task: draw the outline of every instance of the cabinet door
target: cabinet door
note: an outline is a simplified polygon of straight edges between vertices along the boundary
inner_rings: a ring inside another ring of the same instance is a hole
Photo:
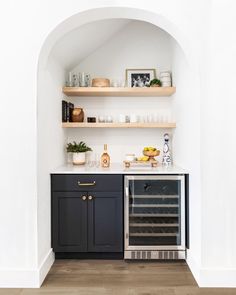
[[[123,196],[122,192],[89,192],[88,197],[88,252],[122,252],[123,250]]]
[[[57,192],[53,193],[52,204],[52,244],[54,252],[83,252],[87,251],[87,192],[81,192],[77,193],[75,192]],[[83,195],[85,200],[82,199]]]

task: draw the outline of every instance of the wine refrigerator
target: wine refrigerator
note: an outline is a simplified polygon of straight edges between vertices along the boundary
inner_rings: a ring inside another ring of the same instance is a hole
[[[124,232],[125,236],[125,259],[169,259],[173,260],[178,259],[185,259],[185,194],[184,175],[125,175],[125,192],[124,204],[125,212],[125,228]]]

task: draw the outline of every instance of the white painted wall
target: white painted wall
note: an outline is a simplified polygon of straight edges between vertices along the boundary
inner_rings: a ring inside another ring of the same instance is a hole
[[[190,202],[190,249],[187,256],[189,265],[192,266],[192,260],[197,261],[201,261],[201,239],[201,199],[200,158],[200,95],[198,89],[194,86],[198,83],[187,61],[181,48],[176,42],[172,42],[172,63],[173,81],[176,86],[177,91],[173,98],[173,113],[175,114],[177,125],[173,135],[173,157],[176,164],[185,168],[190,172],[190,176],[189,180],[190,184],[190,190],[189,194]]]
[[[202,153],[202,197],[204,201],[202,205],[202,269],[201,280],[203,285],[207,285],[211,284],[222,285],[222,277],[224,277],[223,285],[228,286],[235,286],[236,270],[236,216],[235,212],[236,204],[236,193],[235,170],[236,160],[234,153],[236,148],[235,127],[236,92],[235,88],[236,70],[236,36],[231,32],[236,23],[234,14],[235,8],[235,1],[227,1],[227,5],[221,1],[217,0],[212,2],[210,23],[211,27],[211,36],[208,49],[209,53],[208,70],[207,74],[208,82],[206,90],[207,94],[202,105],[202,127],[201,131]],[[228,272],[227,278],[223,275]]]
[[[64,150],[66,139],[65,130],[61,128],[61,100],[62,96],[61,89],[65,79],[65,73],[63,68],[59,64],[57,60],[51,55],[48,60],[47,68],[39,68],[37,112],[38,123],[37,126],[38,135],[37,150],[38,164],[37,169],[38,177],[37,190],[38,196],[37,208],[38,216],[38,258],[40,262],[50,253],[51,245],[51,201],[50,178],[50,172],[56,167],[65,161],[65,155]]]
[[[3,86],[1,92],[2,103],[10,102],[10,113],[1,107],[0,126],[2,143],[0,157],[2,171],[0,186],[1,196],[0,219],[0,234],[2,238],[0,245],[0,286],[38,286],[39,282],[38,278],[40,267],[44,261],[39,259],[38,253],[44,253],[40,248],[37,231],[37,172],[36,88],[37,61],[42,46],[48,34],[62,22],[78,12],[98,7],[129,7],[122,17],[133,16],[159,24],[177,38],[185,52],[193,74],[198,75],[202,60],[211,60],[207,68],[212,81],[208,90],[203,82],[206,76],[201,75],[201,79],[194,88],[199,87],[201,104],[201,147],[202,211],[201,221],[202,225],[201,240],[196,242],[202,249],[201,259],[195,257],[195,274],[200,285],[217,286],[235,286],[235,271],[236,265],[234,253],[235,245],[235,204],[234,165],[235,159],[232,155],[235,148],[234,131],[235,88],[233,82],[235,78],[235,60],[234,56],[236,41],[232,31],[236,24],[234,15],[235,3],[231,0],[216,0],[212,1],[200,0],[185,0],[175,1],[169,0],[127,1],[80,1],[76,0],[64,1],[36,1],[24,0],[20,1],[2,1],[0,5],[0,31],[2,40],[0,60],[1,66],[0,78]],[[107,18],[110,13],[109,9],[92,12],[89,17],[83,14],[78,17],[77,21],[67,21],[60,33],[56,29],[44,48],[45,56],[57,39],[71,26],[101,17]],[[218,149],[219,142],[226,143],[230,137],[230,160],[219,162],[219,153],[224,153],[225,144]],[[209,33],[208,24],[211,13],[211,39]],[[141,9],[138,13],[130,7]],[[220,177],[223,170],[225,178]],[[117,16],[122,12],[118,8]],[[43,223],[40,217],[38,222]],[[210,43],[208,48],[206,42]]]
[[[123,18],[124,19],[108,19],[98,20],[95,25],[95,22],[88,23],[84,25],[77,27],[66,34],[55,44],[53,50],[53,54],[57,60],[59,60],[61,65],[67,70],[69,70],[74,67],[104,44],[106,42],[114,35],[127,25],[131,21]]]

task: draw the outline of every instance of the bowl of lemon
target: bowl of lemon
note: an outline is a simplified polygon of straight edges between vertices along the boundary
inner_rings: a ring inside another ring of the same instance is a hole
[[[158,148],[153,147],[149,146],[151,147],[144,147],[143,151],[143,155],[146,157],[148,157],[148,160],[155,159],[153,158],[160,155],[160,150],[156,149]]]

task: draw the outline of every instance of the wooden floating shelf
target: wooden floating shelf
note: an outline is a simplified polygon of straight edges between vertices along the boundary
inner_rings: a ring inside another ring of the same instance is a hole
[[[84,122],[80,123],[68,122],[64,122],[66,123],[62,123],[62,127],[65,128],[174,128],[176,127],[176,123],[172,122],[173,123],[88,123]]]
[[[151,97],[170,96],[175,93],[176,89],[175,87],[146,87],[142,88],[137,87],[133,88],[129,87],[63,87],[63,93],[68,96],[90,96],[90,97],[94,96],[103,97],[101,96],[112,97],[112,96],[119,97]]]

